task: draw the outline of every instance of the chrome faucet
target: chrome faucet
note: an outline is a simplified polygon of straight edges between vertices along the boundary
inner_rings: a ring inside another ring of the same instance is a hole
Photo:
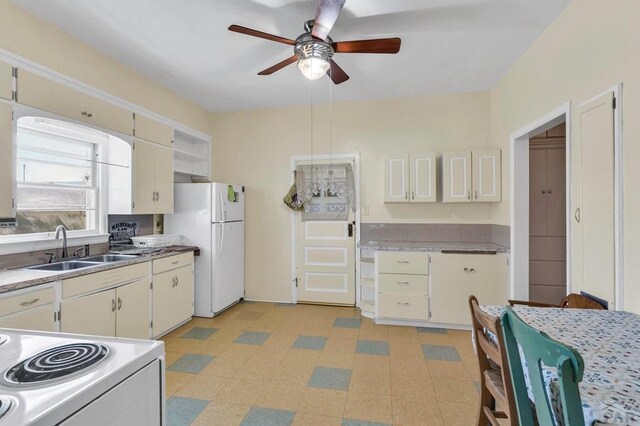
[[[62,231],[63,239],[62,258],[68,258],[67,239],[66,228],[62,225],[58,225],[55,232],[55,236],[54,239],[59,239],[59,235]]]

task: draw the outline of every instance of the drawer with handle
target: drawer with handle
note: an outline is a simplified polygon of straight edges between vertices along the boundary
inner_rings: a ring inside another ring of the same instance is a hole
[[[182,267],[193,264],[193,252],[190,252],[153,260],[153,274],[157,274],[174,269]]]
[[[100,272],[92,273],[62,281],[62,294],[63,298],[71,297],[109,287],[117,284],[130,282],[149,275],[149,262],[142,262],[142,263],[111,269]]]
[[[377,254],[378,269],[378,273],[388,273],[409,274],[428,275],[428,256],[426,253],[418,252],[380,252],[375,253]]]
[[[425,295],[417,295],[390,293],[380,293],[378,300],[379,304],[378,311],[378,317],[385,318],[398,318],[412,320],[428,320],[428,297]]]
[[[16,296],[11,296],[0,299],[0,316],[8,315],[28,309],[44,305],[49,303],[53,303],[55,299],[55,292],[53,288],[48,288],[20,294]]]
[[[380,293],[389,292],[393,293],[410,294],[427,295],[428,285],[427,275],[388,274],[378,274],[378,290]]]

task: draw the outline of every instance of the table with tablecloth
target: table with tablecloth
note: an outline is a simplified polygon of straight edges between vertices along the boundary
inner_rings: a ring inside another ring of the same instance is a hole
[[[551,337],[574,348],[583,358],[585,365],[583,379],[579,386],[586,425],[601,424],[618,424],[631,425],[640,424],[640,316],[629,312],[579,309],[539,308],[515,306],[514,311],[529,325],[546,333]],[[492,315],[499,316],[504,310],[504,306],[492,306],[482,305],[481,309]],[[553,370],[545,368],[545,382],[551,382],[558,377]],[[551,385],[552,394],[551,398],[554,408],[558,409],[557,387]]]

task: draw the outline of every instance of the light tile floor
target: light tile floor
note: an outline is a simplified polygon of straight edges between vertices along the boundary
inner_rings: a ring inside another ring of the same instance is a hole
[[[474,425],[478,398],[478,370],[468,331],[375,325],[372,320],[360,316],[358,309],[320,306],[244,302],[212,319],[196,318],[161,339],[166,343],[166,385],[168,426],[197,425],[341,425],[358,426],[381,425]]]

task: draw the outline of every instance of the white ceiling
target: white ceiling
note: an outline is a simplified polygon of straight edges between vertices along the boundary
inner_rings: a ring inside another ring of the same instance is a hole
[[[257,76],[258,72],[292,55],[291,46],[230,32],[226,27],[236,24],[294,39],[303,31],[303,22],[314,17],[317,0],[12,0],[17,4],[119,61],[214,112],[309,103],[311,83],[302,76],[294,64],[270,76]],[[352,78],[348,81],[331,89],[333,101],[389,98],[453,92],[481,91],[490,89],[564,8],[569,0],[348,0],[330,35],[335,41],[400,36],[402,40],[401,52],[395,55],[338,54],[333,58]],[[326,101],[329,95],[328,77],[313,83],[314,101]]]

